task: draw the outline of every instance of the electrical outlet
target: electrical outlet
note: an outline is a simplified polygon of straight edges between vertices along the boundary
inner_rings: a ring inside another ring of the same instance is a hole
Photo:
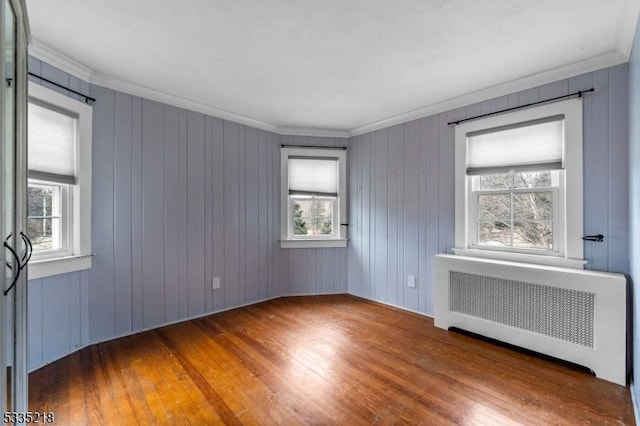
[[[218,277],[214,277],[212,280],[212,288],[213,290],[220,289],[220,278]]]
[[[407,283],[408,287],[413,288],[417,287],[416,286],[416,277],[412,275],[409,275],[408,278]]]

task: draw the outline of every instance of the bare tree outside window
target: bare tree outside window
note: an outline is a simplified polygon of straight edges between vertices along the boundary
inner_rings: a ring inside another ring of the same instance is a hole
[[[56,187],[41,185],[29,185],[28,192],[28,209],[27,234],[33,244],[34,251],[46,250],[56,248],[58,243],[53,238],[55,227],[57,226],[60,219],[56,213],[57,207],[56,203],[58,196]]]
[[[547,171],[526,172],[520,171],[480,176],[480,189],[477,195],[478,210],[477,224],[479,245],[502,247],[527,248],[553,250],[553,218],[554,211],[551,172]]]

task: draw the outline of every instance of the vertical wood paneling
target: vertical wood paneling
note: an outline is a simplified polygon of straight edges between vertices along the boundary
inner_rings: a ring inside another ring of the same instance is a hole
[[[204,281],[205,301],[205,311],[211,311],[213,303],[213,293],[214,291],[212,287],[213,271],[213,206],[215,194],[213,192],[213,120],[209,117],[205,117],[204,142],[204,163],[205,161],[204,174],[205,222],[204,235],[205,249],[204,258],[212,261],[205,261]]]
[[[420,197],[419,193],[420,187],[420,124],[417,120],[405,124],[405,150],[404,207],[404,241],[405,247],[403,260],[405,273],[402,283],[404,290],[404,306],[415,311],[419,311],[418,289],[422,284],[422,278],[419,274],[419,220],[420,208],[419,203]],[[416,277],[416,288],[407,287],[407,278],[410,274]]]
[[[504,96],[490,100],[491,110],[492,112],[501,111],[510,107],[509,103],[510,101],[508,94],[507,96]]]
[[[212,117],[212,157],[210,165],[212,173],[211,197],[212,201],[212,209],[211,214],[213,227],[212,232],[212,246],[213,250],[211,259],[209,259],[213,276],[223,279],[224,275],[225,250],[224,239],[225,226],[224,221],[224,208],[225,204],[224,191],[224,137],[223,120]],[[213,293],[213,304],[212,309],[215,311],[224,308],[224,294],[220,288]]]
[[[362,215],[362,236],[361,247],[363,263],[363,287],[362,295],[369,298],[371,295],[372,278],[371,273],[371,253],[372,249],[371,238],[371,184],[372,180],[371,175],[371,153],[372,149],[371,138],[371,134],[363,135],[362,154],[362,205],[361,209]]]
[[[114,198],[114,233],[121,237],[114,240],[114,269],[115,303],[114,309],[118,313],[115,318],[115,333],[119,335],[132,332],[132,301],[131,297],[132,277],[132,172],[131,164],[132,152],[132,96],[116,92],[115,98],[114,113],[114,170],[118,170],[114,175],[114,192],[119,195]]]
[[[90,343],[89,314],[89,270],[84,270],[79,272],[80,300],[81,305],[80,308],[80,317],[76,320],[71,321],[72,326],[80,327],[80,345],[84,347]]]
[[[37,279],[28,281],[28,308],[27,312],[28,316],[28,367],[30,371],[34,370],[44,364],[43,359],[43,345],[50,343],[43,335],[43,307],[45,303],[43,299],[43,282],[49,279]]]
[[[584,100],[592,106],[589,110],[590,116],[585,115],[585,121],[589,122],[589,132],[585,131],[584,140],[584,189],[584,222],[586,235],[607,234],[609,224],[608,207],[609,145],[609,125],[608,70],[593,72],[593,85],[599,89]],[[590,260],[586,268],[598,270],[608,270],[608,251],[609,239],[605,238],[602,243],[585,243],[585,257]]]
[[[139,330],[143,328],[143,297],[142,260],[143,242],[142,238],[143,222],[142,214],[143,210],[142,139],[142,99],[135,97],[132,100],[132,139],[131,160],[132,182],[131,196],[132,200],[131,217],[131,227],[132,249],[131,258],[132,262],[130,298],[131,296],[131,306],[132,330]],[[93,180],[99,179],[94,170]],[[126,311],[121,313],[126,316]]]
[[[318,268],[317,256],[318,250],[314,249],[303,249],[306,257],[306,285],[302,286],[301,290],[301,294],[313,294],[317,293],[317,285],[318,281],[317,272]]]
[[[63,86],[69,87],[69,81],[70,77],[67,73],[42,61],[40,69],[40,75],[45,78]],[[69,91],[57,86],[47,82],[41,80],[40,84],[54,91],[73,98],[77,100],[77,95],[70,94]]]
[[[561,80],[559,81],[540,86],[538,91],[539,97],[542,100],[549,99],[570,94],[569,93],[569,80]]]
[[[319,269],[321,272],[321,281],[319,289],[318,287],[318,292],[323,294],[334,293],[338,291],[339,285],[336,281],[341,279],[337,276],[336,271],[340,271],[340,256],[336,255],[340,251],[328,248],[319,250],[318,256],[321,261],[321,266]]]
[[[387,196],[388,168],[387,164],[388,160],[388,154],[387,150],[388,142],[388,129],[383,129],[374,133],[374,166],[373,170],[374,184],[374,190],[373,211],[374,219],[373,232],[374,252],[373,256],[374,262],[374,278],[373,293],[375,298],[388,298],[387,265],[387,247],[388,243],[387,218],[387,207],[388,203]]]
[[[240,305],[239,272],[240,268],[239,259],[239,196],[238,192],[239,182],[239,124],[224,121],[224,128],[225,139],[224,152],[224,206],[225,250],[224,279],[222,283],[222,289],[224,293],[225,307]]]
[[[540,100],[539,95],[539,91],[537,87],[531,89],[525,90],[518,93],[519,97],[519,105],[523,105],[539,101]]]
[[[82,329],[77,325],[82,323],[84,319],[83,313],[81,287],[82,285],[80,272],[65,274],[60,276],[66,277],[68,285],[69,309],[67,316],[69,320],[68,322],[69,338],[69,347],[62,347],[62,355],[66,355],[69,348],[76,349],[82,346]]]
[[[205,189],[204,179],[205,173],[204,115],[197,113],[187,112],[187,206],[187,304],[189,317],[196,316],[205,312]]]
[[[398,246],[397,259],[398,271],[395,281],[395,287],[399,306],[404,306],[405,296],[404,298],[405,274],[404,256],[405,248],[404,216],[405,202],[405,181],[404,177],[405,173],[405,139],[406,125],[397,126],[397,142],[394,142],[398,150],[398,204],[397,208],[398,226]]]
[[[147,328],[162,324],[164,320],[164,225],[164,127],[157,124],[164,121],[164,108],[162,104],[144,99],[142,109],[142,265],[143,327]]]
[[[432,296],[434,287],[434,269],[433,264],[434,255],[439,252],[439,206],[438,202],[439,198],[440,176],[441,171],[439,161],[439,116],[434,116],[425,119],[425,131],[424,162],[426,186],[425,193],[426,212],[422,219],[425,224],[425,248],[424,253],[425,269],[423,273],[425,282],[424,293],[425,308],[423,312],[433,312],[433,300]]]
[[[258,133],[257,129],[246,127],[245,136],[245,156],[244,160],[245,168],[245,204],[244,209],[246,213],[244,219],[245,239],[244,277],[245,275],[245,296],[242,303],[249,303],[259,300],[260,274],[259,275],[260,261],[260,251],[259,253],[260,236],[259,223],[260,223],[259,198],[260,187],[259,176],[258,139]]]
[[[180,109],[179,118],[179,124],[180,128],[179,139],[179,186],[180,190],[179,203],[179,270],[179,297],[180,317],[184,318],[189,316],[188,301],[188,272],[189,268],[188,259],[188,212],[189,208],[188,167],[187,124],[187,111]]]
[[[100,341],[115,336],[115,316],[114,301],[115,297],[114,278],[114,171],[114,106],[115,92],[96,86],[92,89],[92,96],[99,100],[93,107],[93,138],[92,157],[93,161],[92,174],[92,247],[96,255],[93,260],[93,267],[90,273],[89,309],[90,337],[91,341]]]
[[[419,146],[420,150],[419,161],[420,172],[418,197],[419,199],[419,217],[418,240],[418,281],[417,285],[418,297],[418,310],[422,312],[426,311],[427,297],[426,293],[430,283],[426,268],[428,254],[427,253],[426,232],[427,224],[426,220],[427,212],[427,199],[426,195],[427,179],[426,167],[427,159],[427,150],[426,146],[428,142],[427,137],[428,131],[427,124],[427,120],[423,118],[418,121],[420,128],[419,132],[420,136]]]
[[[269,169],[271,156],[269,155],[270,149],[267,132],[259,130],[258,135],[257,149],[258,201],[256,215],[257,213],[258,241],[257,249],[258,255],[258,267],[257,272],[258,278],[257,287],[257,300],[265,300],[269,294],[269,270],[271,253],[269,247],[269,199],[270,195],[269,186]]]
[[[180,205],[180,117],[179,110],[173,107],[165,106],[164,111],[164,160],[163,169],[164,203],[163,207],[164,215],[164,254],[163,259],[164,265],[164,317],[166,322],[177,321],[180,317],[180,275],[180,267],[179,263],[180,255],[179,241]]]
[[[246,126],[242,125],[238,127],[238,166],[236,172],[238,175],[238,185],[236,189],[238,193],[238,241],[238,260],[239,264],[237,285],[238,303],[243,305],[246,295],[246,269],[244,268],[246,260],[246,243],[245,239],[246,233],[246,167],[244,161],[246,157]]]
[[[630,265],[629,260],[629,249],[630,245],[629,232],[630,219],[629,212],[629,192],[627,186],[619,184],[629,179],[629,153],[626,141],[629,140],[628,90],[629,86],[628,70],[628,63],[610,68],[609,87],[609,138],[610,142],[609,161],[609,172],[608,184],[609,198],[608,207],[616,211],[616,214],[609,214],[608,244],[609,271],[628,273]]]
[[[398,134],[399,130],[399,125],[389,129],[387,145],[388,161],[387,207],[387,222],[388,248],[387,271],[386,269],[388,290],[387,299],[391,304],[398,304],[398,293],[397,289],[398,279],[398,260],[399,240],[398,236],[399,230],[399,187],[398,183],[399,179],[399,175],[398,171],[400,158],[398,146],[399,138]]]
[[[78,274],[64,274],[50,277],[42,288],[43,305],[42,308],[42,316],[47,319],[42,324],[42,333],[47,339],[47,344],[42,346],[43,354],[43,359],[47,360],[59,358],[67,354],[70,347],[73,347],[71,340],[71,316],[67,313],[71,313],[72,298],[70,292],[70,279]]]
[[[348,290],[351,294],[360,295],[359,285],[362,281],[361,277],[360,246],[360,240],[361,232],[359,222],[361,216],[360,212],[361,194],[360,177],[361,169],[358,165],[358,160],[360,157],[359,151],[361,145],[359,137],[350,139],[350,145],[348,159],[348,168],[347,170],[349,182],[349,201],[348,214],[349,220],[348,235],[349,239],[348,274]]]
[[[454,181],[455,171],[454,128],[446,123],[459,118],[464,118],[464,110],[462,108],[439,115],[439,151],[440,159],[439,163],[440,169],[439,184],[439,248],[440,252],[450,252],[454,245],[455,229],[455,202],[454,194],[455,190]]]

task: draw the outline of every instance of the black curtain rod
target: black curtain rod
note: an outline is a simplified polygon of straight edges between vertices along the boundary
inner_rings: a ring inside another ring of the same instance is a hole
[[[342,150],[346,150],[349,148],[345,147],[341,147],[323,146],[300,145],[293,145],[281,144],[282,149],[283,148],[300,148],[321,149],[329,149]]]
[[[531,106],[554,101],[557,100],[568,98],[576,96],[581,98],[583,94],[590,92],[594,92],[596,90],[592,87],[591,89],[579,91],[571,94],[565,95],[544,100],[531,103],[502,110],[472,117],[454,121],[446,123],[449,125],[454,124],[456,125],[464,122],[486,117],[511,111],[518,109],[525,108]]]
[[[31,72],[28,72],[28,75],[34,77],[58,87],[69,91],[84,98],[85,99],[85,103],[89,103],[89,101],[94,102],[96,102],[96,99],[92,97],[86,95],[82,93],[64,86],[41,76]]]

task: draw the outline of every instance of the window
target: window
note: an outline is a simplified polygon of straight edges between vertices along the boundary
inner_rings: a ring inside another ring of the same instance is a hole
[[[283,248],[324,247],[346,247],[346,226],[342,223],[346,218],[346,152],[344,148],[327,149],[315,148],[283,147],[281,153],[281,244]]]
[[[582,110],[580,98],[462,123],[455,128],[456,160],[456,253],[459,254],[579,268],[583,268],[582,229]]]
[[[36,278],[90,268],[91,264],[90,206],[91,202],[91,143],[92,111],[90,106],[30,82],[29,89],[28,122],[28,203],[27,233],[33,244],[33,256],[29,266],[29,278]]]

